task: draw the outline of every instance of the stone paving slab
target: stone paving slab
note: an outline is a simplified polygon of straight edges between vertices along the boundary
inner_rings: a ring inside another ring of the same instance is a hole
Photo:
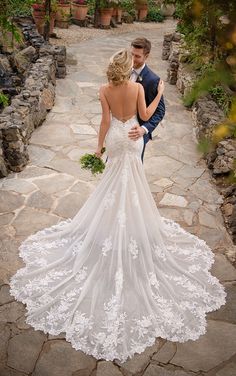
[[[230,261],[235,255],[235,248],[225,228],[220,209],[222,199],[212,181],[208,172],[204,161],[196,148],[196,142],[192,127],[191,113],[183,108],[180,95],[176,88],[166,83],[165,97],[167,109],[165,118],[155,131],[153,139],[146,148],[144,166],[150,187],[161,214],[176,221],[189,231],[206,240],[217,255],[211,272],[225,284],[228,293],[226,305],[219,310],[208,315],[207,333],[198,340],[181,344],[158,339],[153,346],[124,363],[99,361],[79,351],[75,351],[65,340],[63,334],[54,337],[35,330],[25,323],[25,309],[23,304],[14,301],[9,294],[9,279],[23,263],[18,256],[18,248],[21,241],[30,234],[74,215],[95,187],[100,177],[94,177],[87,171],[81,169],[78,162],[80,156],[86,152],[92,152],[96,147],[96,136],[101,115],[98,93],[100,84],[106,81],[105,70],[109,57],[118,49],[128,46],[135,37],[144,35],[152,41],[153,48],[149,61],[149,66],[165,80],[168,62],[161,60],[161,51],[164,32],[173,31],[176,22],[168,19],[163,23],[146,25],[126,34],[103,32],[101,37],[68,46],[69,65],[67,78],[57,81],[55,104],[43,125],[35,130],[30,142],[30,162],[23,172],[11,174],[0,182],[0,223],[1,227],[0,240],[1,244],[0,263],[0,376],[7,376],[202,376],[236,376],[236,325],[235,290],[236,272]]]

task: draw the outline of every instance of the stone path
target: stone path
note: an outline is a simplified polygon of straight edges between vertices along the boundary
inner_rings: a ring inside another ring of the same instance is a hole
[[[236,252],[225,229],[220,209],[221,198],[212,184],[204,162],[197,151],[192,131],[191,113],[182,106],[180,96],[175,87],[166,84],[166,96],[167,112],[165,119],[155,132],[154,140],[146,148],[145,167],[151,189],[162,214],[179,222],[184,228],[206,240],[216,253],[216,261],[213,267],[213,274],[219,278],[226,287],[228,293],[227,304],[216,312],[209,314],[207,333],[197,341],[180,344],[162,340],[139,355],[123,364],[101,361],[96,362],[94,358],[74,349],[60,336],[49,336],[26,325],[24,320],[25,308],[21,303],[17,303],[9,294],[9,279],[23,263],[18,257],[18,247],[23,238],[37,230],[56,223],[60,220],[74,215],[97,184],[98,178],[94,178],[87,172],[80,169],[78,159],[82,154],[95,150],[96,136],[100,119],[100,107],[97,97],[98,88],[105,79],[104,70],[110,55],[118,49],[127,46],[133,38],[144,33],[140,30],[133,33],[119,35],[105,36],[68,47],[68,60],[69,66],[67,78],[57,82],[57,95],[55,105],[44,124],[33,133],[30,146],[30,164],[20,173],[11,175],[0,181],[0,223],[1,227],[0,302],[0,376],[7,376],[161,376],[188,376],[192,375],[223,376],[232,376],[236,374],[236,309],[235,304],[236,290],[235,286],[236,272],[226,256],[231,257]],[[153,42],[153,49],[149,64],[162,78],[166,76],[167,63],[161,60],[161,49],[164,31],[174,30],[174,22],[169,20],[162,24],[151,25],[149,30],[145,29],[145,36]]]

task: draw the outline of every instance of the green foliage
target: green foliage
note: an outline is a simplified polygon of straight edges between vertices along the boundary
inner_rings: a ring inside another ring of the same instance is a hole
[[[227,116],[228,113],[232,102],[232,98],[225,90],[221,85],[216,85],[209,90],[209,92],[214,100],[224,112]]]
[[[135,5],[133,0],[121,0],[121,6],[123,10],[127,12],[131,15],[134,16],[135,14],[135,9],[134,11]]]
[[[176,16],[178,20],[177,30],[184,35],[185,46],[188,52],[187,56],[185,60],[198,77],[191,91],[184,97],[184,105],[191,106],[198,97],[203,95],[209,93],[227,115],[229,113],[236,86],[235,78],[236,66],[236,31],[235,27],[236,11],[236,1],[231,0],[227,1],[223,0],[176,0]]]
[[[164,4],[175,4],[179,1],[177,0],[164,0],[163,3]]]
[[[112,8],[118,5],[119,4],[119,0],[100,0],[99,3],[99,8],[103,9],[104,8]]]
[[[93,175],[95,175],[99,173],[102,173],[105,167],[105,163],[103,162],[101,158],[99,158],[94,154],[89,154],[87,153],[80,158],[81,168],[85,169],[90,170]],[[105,149],[104,147],[102,150],[102,153],[104,153]]]
[[[164,16],[162,15],[157,7],[151,7],[148,9],[147,20],[147,21],[154,22],[163,22],[164,18]]]
[[[86,2],[89,8],[88,9],[88,14],[90,15],[94,15],[95,9],[95,0],[87,0]]]
[[[5,107],[9,104],[9,100],[8,96],[4,94],[1,92],[0,93],[0,108],[1,106]]]
[[[31,14],[31,6],[32,0],[1,0],[0,15],[0,33],[2,34],[4,39],[8,42],[9,34],[11,35],[10,40],[11,45],[13,48],[14,41],[21,42],[22,38],[18,28],[14,23],[14,17],[18,16],[27,15]]]
[[[189,107],[201,96],[208,93],[213,94],[213,99],[215,99],[225,113],[228,113],[230,107],[231,101],[231,97],[225,93],[222,92],[223,88],[222,86],[228,87],[232,82],[234,78],[232,72],[229,71],[222,62],[218,62],[216,65],[206,64],[200,71],[198,80],[195,83],[191,91],[185,96],[183,101],[185,106]],[[217,92],[215,88],[219,87],[221,86],[222,90]]]

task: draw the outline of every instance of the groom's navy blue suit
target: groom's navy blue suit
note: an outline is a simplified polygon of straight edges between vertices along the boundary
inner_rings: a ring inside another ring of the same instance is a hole
[[[145,66],[139,75],[136,81],[137,82],[141,83],[144,88],[145,94],[146,105],[148,106],[153,100],[157,94],[157,90],[160,79],[160,77],[155,74],[146,64]],[[165,114],[165,107],[163,95],[160,101],[156,110],[150,119],[146,122],[140,119],[138,115],[139,124],[145,126],[146,129],[147,127],[148,133],[144,135],[144,146],[142,154],[142,161],[147,142],[152,138],[152,133],[159,123],[163,118]]]

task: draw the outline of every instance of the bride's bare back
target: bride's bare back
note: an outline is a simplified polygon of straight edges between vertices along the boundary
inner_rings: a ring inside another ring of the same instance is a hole
[[[104,94],[108,103],[111,112],[114,117],[124,122],[131,118],[137,114],[137,105],[139,86],[138,84],[129,81],[117,86],[110,84],[105,85],[104,90]]]
[[[107,131],[108,131],[110,124],[110,117],[111,113],[116,119],[125,122],[138,113],[142,120],[147,121],[153,114],[159,102],[164,89],[163,80],[159,84],[160,88],[157,95],[148,107],[146,107],[145,96],[144,90],[141,84],[128,81],[126,81],[119,85],[114,85],[110,83],[101,87],[100,90],[100,98],[102,109],[102,116],[98,138],[98,146],[95,153],[98,157],[101,156],[101,152]]]

